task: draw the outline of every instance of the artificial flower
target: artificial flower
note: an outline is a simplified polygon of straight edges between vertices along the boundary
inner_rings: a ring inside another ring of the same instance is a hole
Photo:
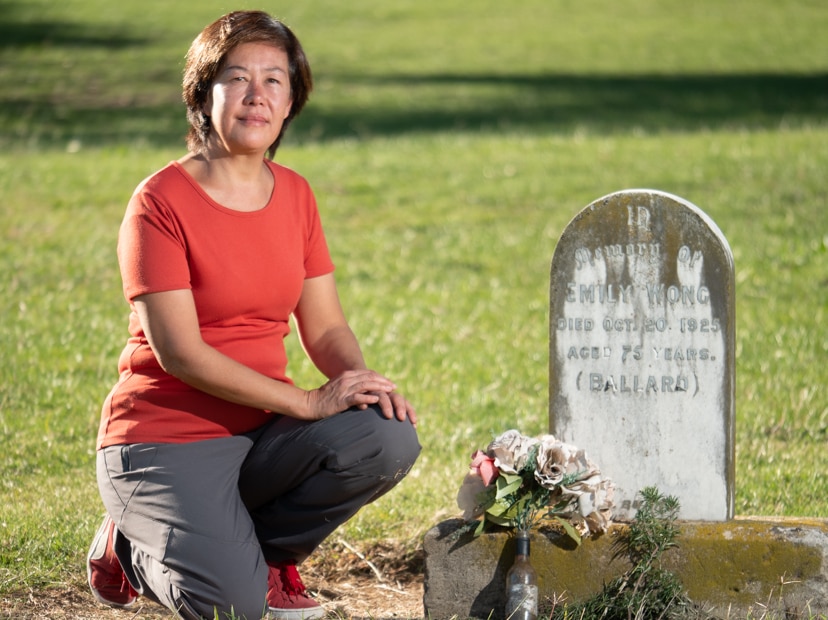
[[[472,461],[470,467],[471,474],[480,476],[484,485],[487,486],[499,475],[498,469],[494,459],[481,450],[477,450],[472,456]]]
[[[532,448],[538,444],[538,440],[524,436],[515,430],[508,430],[491,442],[488,448],[494,459],[495,464],[501,471],[516,474],[525,466]]]
[[[464,479],[462,484],[458,492],[457,501],[458,505],[463,511],[463,520],[470,521],[479,517],[484,513],[485,507],[481,495],[485,493],[486,486],[479,475],[472,474],[468,474]]]
[[[614,488],[610,480],[602,476],[597,466],[589,460],[584,450],[560,441],[551,434],[537,438],[527,437],[515,430],[509,430],[494,439],[485,450],[475,451],[467,474],[458,493],[457,502],[463,513],[463,518],[471,525],[478,519],[475,535],[481,533],[487,524],[524,529],[529,529],[538,521],[545,518],[562,525],[565,531],[579,543],[582,537],[605,532],[611,522]]]

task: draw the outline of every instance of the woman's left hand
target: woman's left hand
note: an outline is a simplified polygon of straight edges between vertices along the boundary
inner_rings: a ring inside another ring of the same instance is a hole
[[[376,393],[379,397],[378,404],[384,416],[388,419],[395,418],[400,421],[409,420],[415,428],[418,420],[416,412],[414,408],[406,398],[397,392],[393,392],[387,393],[383,392],[381,393]]]

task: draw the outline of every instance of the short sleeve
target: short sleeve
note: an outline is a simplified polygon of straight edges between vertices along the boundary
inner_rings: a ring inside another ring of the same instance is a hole
[[[139,295],[170,290],[192,288],[185,238],[173,213],[163,203],[150,193],[139,189],[131,198],[119,232],[118,255],[125,297],[130,301]]]
[[[305,257],[305,270],[307,278],[317,277],[334,271],[334,266],[332,261],[315,199],[310,193],[309,230],[307,249]]]

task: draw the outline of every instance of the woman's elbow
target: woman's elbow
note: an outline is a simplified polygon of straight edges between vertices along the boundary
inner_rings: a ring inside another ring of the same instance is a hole
[[[180,348],[170,347],[153,349],[156,358],[162,370],[168,374],[185,382],[192,379],[193,375],[193,369],[197,367],[194,361],[194,357],[193,353]]]

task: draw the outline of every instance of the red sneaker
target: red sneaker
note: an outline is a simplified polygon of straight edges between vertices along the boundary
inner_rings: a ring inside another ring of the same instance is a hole
[[[306,594],[306,589],[299,575],[294,562],[289,561],[278,563],[269,563],[267,600],[268,608],[267,618],[273,620],[309,620],[320,618],[325,615],[324,609],[315,601]]]
[[[127,608],[133,605],[138,598],[138,594],[128,581],[120,563],[114,552],[112,539],[115,525],[112,519],[107,514],[96,534],[87,557],[87,570],[88,582],[93,595],[101,603],[115,607]]]

